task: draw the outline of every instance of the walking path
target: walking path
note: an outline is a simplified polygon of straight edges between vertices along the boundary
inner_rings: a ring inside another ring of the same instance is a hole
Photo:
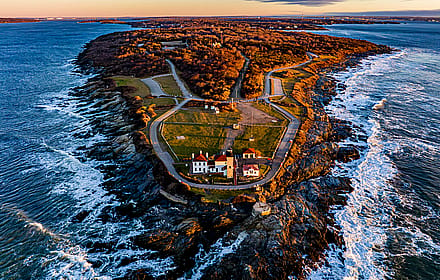
[[[275,96],[283,96],[282,86],[278,86],[274,87],[272,95],[270,81],[271,75],[275,72],[293,68],[298,68],[310,62],[315,55],[308,53],[310,59],[306,62],[293,66],[273,70],[267,73],[265,80],[265,90],[263,96],[257,99],[262,99],[283,114],[290,122],[283,137],[280,141],[273,159],[271,168],[264,178],[256,182],[240,185],[226,185],[204,184],[191,182],[181,176],[176,170],[174,166],[174,160],[168,152],[162,148],[159,141],[159,137],[161,125],[164,120],[179,110],[187,103],[192,100],[201,100],[203,99],[193,98],[191,93],[187,90],[183,83],[178,76],[172,61],[166,60],[170,65],[173,76],[181,89],[183,94],[186,99],[181,103],[168,111],[153,121],[150,127],[150,137],[151,143],[158,157],[164,164],[167,169],[168,173],[181,183],[185,184],[191,187],[206,189],[233,190],[238,190],[254,188],[269,183],[276,175],[284,162],[293,142],[300,124],[299,120],[295,118],[292,114],[270,101],[268,97]]]

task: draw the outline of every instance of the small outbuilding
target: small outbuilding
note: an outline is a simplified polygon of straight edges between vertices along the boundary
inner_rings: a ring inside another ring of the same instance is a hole
[[[243,165],[243,176],[248,177],[258,177],[260,174],[259,166],[256,164],[247,164]]]
[[[243,158],[245,159],[256,158],[256,153],[255,149],[251,148],[246,149],[243,153]]]

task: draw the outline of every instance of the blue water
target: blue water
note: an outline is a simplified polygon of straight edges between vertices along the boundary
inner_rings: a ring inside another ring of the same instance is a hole
[[[310,273],[310,279],[440,279],[440,135],[440,23],[409,23],[398,25],[334,25],[327,31],[318,33],[366,40],[391,46],[399,50],[392,54],[373,57],[363,60],[361,66],[335,75],[337,79],[347,87],[345,93],[338,96],[327,108],[329,114],[353,122],[355,126],[355,135],[367,138],[367,143],[353,139],[346,140],[344,144],[353,144],[364,149],[360,160],[347,164],[339,164],[332,173],[351,176],[355,191],[348,196],[348,206],[333,210],[345,241],[345,248],[334,248],[328,251],[328,263]]]
[[[105,206],[119,203],[102,188],[103,175],[95,166],[99,163],[79,161],[75,156],[78,147],[91,145],[105,136],[94,134],[87,138],[81,138],[73,135],[84,135],[91,130],[90,120],[81,113],[81,100],[69,95],[69,90],[76,86],[83,85],[88,77],[75,74],[73,62],[85,43],[103,34],[131,29],[123,25],[80,24],[73,22],[42,22],[44,23],[0,24],[0,132],[0,279],[87,279],[123,275],[128,268],[136,269],[137,265],[145,267],[143,263],[131,263],[131,267],[116,267],[122,258],[146,253],[126,250],[116,252],[87,254],[82,245],[87,241],[117,239],[121,245],[142,226],[134,221],[127,223],[101,223],[98,216]],[[84,209],[92,212],[83,223],[74,223],[71,218]],[[103,264],[98,269],[92,266],[91,259]]]
[[[102,188],[103,175],[97,167],[99,162],[78,159],[79,147],[92,145],[98,141],[105,141],[105,136],[92,132],[91,119],[84,110],[88,105],[82,99],[69,94],[69,88],[84,84],[88,77],[75,74],[72,62],[84,44],[102,34],[130,29],[122,25],[78,24],[72,21],[0,25],[0,183],[0,279],[108,279],[123,275],[130,269],[147,268],[157,276],[173,266],[171,259],[149,260],[149,251],[129,248],[129,238],[145,230],[139,221],[102,222],[99,218],[102,208],[120,203]],[[333,173],[351,176],[355,191],[348,196],[348,206],[333,210],[346,244],[344,248],[331,248],[327,253],[327,261],[319,268],[310,268],[310,279],[437,279],[440,268],[439,198],[440,158],[440,24],[410,23],[399,25],[339,25],[331,27],[327,34],[357,38],[390,45],[400,50],[394,53],[365,59],[360,66],[334,76],[348,87],[346,92],[338,96],[327,108],[329,114],[352,121],[356,126],[355,135],[367,137],[367,143],[351,138],[344,143],[363,147],[361,159],[347,164],[338,163]],[[115,241],[120,250],[91,252],[82,246],[89,241]],[[82,223],[75,223],[71,218],[83,210],[92,212]],[[129,265],[123,263],[126,258],[133,260]]]

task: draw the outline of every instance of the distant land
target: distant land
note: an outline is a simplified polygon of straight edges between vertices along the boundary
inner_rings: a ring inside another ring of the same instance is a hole
[[[37,22],[41,21],[39,19],[27,18],[0,18],[0,23],[18,23],[33,22]]]
[[[440,9],[435,10],[415,10],[393,11],[381,11],[367,12],[345,13],[329,13],[326,15],[333,16],[352,16],[375,17],[383,17],[404,18],[408,18],[408,17],[416,19],[423,21],[424,20],[428,20],[433,17],[439,19],[440,17]]]
[[[415,21],[440,22],[440,10],[424,11],[383,11],[371,12],[349,13],[332,13],[321,15],[309,16],[287,15],[261,17],[257,16],[244,16],[204,17],[207,19],[220,19],[253,21],[257,24],[275,22],[282,18],[284,23],[287,20],[298,25],[297,29],[308,30],[324,29],[318,25],[345,24],[387,24],[405,21]],[[147,24],[142,24],[139,22],[160,21],[167,19],[178,19],[182,17],[49,17],[41,18],[0,18],[0,23],[18,23],[33,22],[56,21],[77,21],[81,23],[86,23],[99,22],[105,24],[130,24],[134,27],[146,27]],[[186,17],[187,20],[193,17]]]

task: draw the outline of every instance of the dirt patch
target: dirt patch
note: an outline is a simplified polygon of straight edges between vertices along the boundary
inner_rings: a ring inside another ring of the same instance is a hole
[[[234,142],[237,137],[242,135],[245,131],[245,125],[258,124],[264,124],[271,123],[274,121],[278,121],[280,120],[256,108],[250,103],[239,103],[237,107],[241,112],[242,119],[239,123],[241,128],[235,129],[227,128],[227,134],[224,145],[223,144],[222,153],[233,147]]]
[[[242,113],[242,119],[239,124],[249,125],[250,124],[262,124],[271,123],[274,121],[279,121],[278,119],[252,106],[252,103],[240,103],[238,104],[238,108]]]

